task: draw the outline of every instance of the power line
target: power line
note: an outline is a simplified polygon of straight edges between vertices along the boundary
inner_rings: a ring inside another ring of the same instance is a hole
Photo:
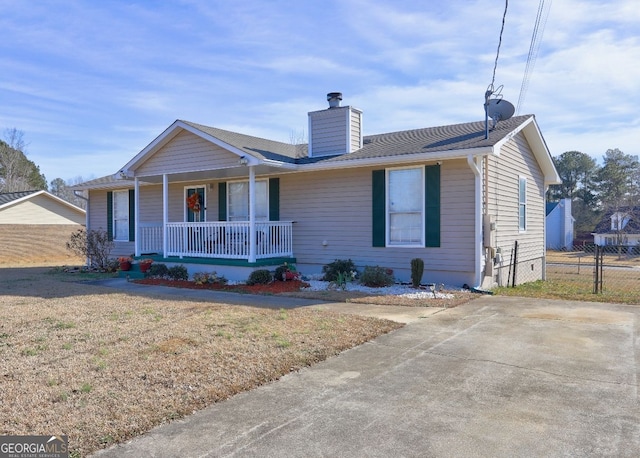
[[[490,86],[492,90],[495,81],[495,77],[500,49],[502,41],[502,37],[504,30],[505,23],[508,6],[508,0],[505,0],[505,7],[502,19],[502,23],[497,50],[496,56],[494,64],[492,79]]]
[[[522,105],[528,88],[531,76],[535,63],[546,24],[551,6],[552,0],[547,3],[548,6],[545,12],[545,0],[540,0],[531,40],[528,56],[518,101],[516,111],[519,114]]]

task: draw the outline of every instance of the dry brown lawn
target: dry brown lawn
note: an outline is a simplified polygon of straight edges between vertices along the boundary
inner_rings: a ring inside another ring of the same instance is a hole
[[[50,434],[68,434],[72,456],[85,456],[93,451],[144,433],[156,425],[179,418],[238,393],[277,379],[283,375],[322,360],[403,326],[390,321],[314,310],[275,310],[155,297],[132,296],[102,287],[61,280],[60,275],[51,275],[48,268],[0,269],[0,431],[1,435]]]

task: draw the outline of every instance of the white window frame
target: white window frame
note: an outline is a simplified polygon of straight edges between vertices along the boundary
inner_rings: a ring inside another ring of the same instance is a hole
[[[423,166],[413,166],[409,167],[388,168],[385,172],[385,218],[386,222],[385,233],[387,247],[406,247],[411,248],[420,247],[424,247],[425,243],[425,171]],[[419,213],[420,225],[420,239],[412,241],[393,241],[391,237],[392,231],[391,223],[392,219],[391,204],[391,174],[396,171],[401,171],[404,170],[417,170],[420,174],[420,190],[419,195],[421,202]]]
[[[527,186],[528,179],[524,176],[518,176],[518,228],[521,233],[527,231]]]
[[[230,187],[234,184],[241,183],[245,183],[247,186],[247,210],[248,212],[249,204],[248,200],[249,198],[249,180],[236,180],[227,182],[227,217],[228,221],[249,221],[249,216],[247,212],[246,219],[233,219],[231,213],[232,209],[231,200],[231,192]],[[266,214],[263,216],[259,216],[259,211],[256,204],[256,221],[269,221],[269,179],[260,179],[255,181],[256,185],[259,183],[265,183],[265,200],[266,206],[264,210],[266,210]]]
[[[114,190],[112,193],[113,197],[112,202],[112,230],[113,232],[112,237],[114,241],[121,242],[130,242],[129,223],[129,189],[124,190]],[[117,203],[122,199],[118,199],[118,196],[122,196],[123,194],[125,198],[121,200],[126,203],[126,208],[124,212],[124,216],[120,218],[118,216],[118,212]],[[126,237],[123,233],[124,238],[118,238],[118,229],[122,223],[126,229]]]

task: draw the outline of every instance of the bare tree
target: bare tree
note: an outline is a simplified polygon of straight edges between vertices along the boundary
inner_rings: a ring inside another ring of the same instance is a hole
[[[296,157],[303,157],[306,153],[306,143],[307,141],[305,131],[304,129],[300,132],[296,130],[290,132],[289,139],[289,143],[295,146],[296,150]]]

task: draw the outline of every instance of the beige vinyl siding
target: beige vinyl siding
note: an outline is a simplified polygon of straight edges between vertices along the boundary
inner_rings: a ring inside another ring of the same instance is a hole
[[[356,151],[362,147],[362,113],[355,110],[351,110],[350,113],[350,139],[351,143],[349,152]]]
[[[311,126],[310,138],[312,151],[314,157],[347,153],[347,136],[348,120],[349,110],[347,106],[342,108],[335,108],[319,112],[315,112],[309,113]]]
[[[56,201],[44,195],[38,195],[22,201],[14,205],[7,207],[0,212],[0,224],[50,225],[56,225],[85,224],[85,213],[75,209],[62,203]]]
[[[409,275],[411,259],[418,257],[424,259],[425,265],[424,281],[447,282],[470,282],[473,275],[474,219],[473,202],[474,176],[465,161],[449,161],[442,165],[441,224],[441,246],[437,248],[372,248],[372,201],[371,174],[373,169],[349,169],[311,174],[307,173],[282,176],[281,181],[281,201],[280,214],[282,220],[294,219],[294,254],[300,264],[315,272],[320,272],[323,265],[338,259],[352,259],[359,267],[378,265],[394,269],[396,275],[407,280]],[[324,239],[328,242],[327,246],[321,246]],[[425,164],[415,164],[421,167]]]
[[[544,239],[545,200],[544,179],[539,166],[521,132],[504,146],[499,157],[490,159],[489,212],[494,215],[497,227],[496,248],[501,248],[506,266],[508,265],[514,243],[518,240],[518,277],[517,282],[528,281],[542,278],[542,260],[545,254]],[[519,177],[527,178],[526,201],[526,231],[520,231],[518,215],[519,201],[518,195]]]
[[[159,175],[165,173],[174,173],[228,168],[237,166],[238,156],[215,145],[187,131],[180,133],[136,170],[137,176],[146,176]]]

